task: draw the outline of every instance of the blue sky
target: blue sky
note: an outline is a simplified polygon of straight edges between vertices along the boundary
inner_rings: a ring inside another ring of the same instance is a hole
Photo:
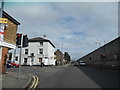
[[[17,32],[20,32],[29,36],[29,38],[38,37],[45,35],[47,35],[47,38],[51,40],[56,47],[56,49],[61,49],[62,46],[64,52],[67,51],[71,55],[72,59],[77,59],[91,52],[99,47],[99,45],[94,43],[98,41],[101,45],[101,47],[104,43],[104,41],[107,43],[112,40],[116,38],[118,34],[118,6],[117,8],[118,3],[116,2],[26,2],[28,3],[22,2],[10,2],[6,2],[4,8],[6,12],[7,12],[21,23],[21,24],[18,29],[20,30]]]

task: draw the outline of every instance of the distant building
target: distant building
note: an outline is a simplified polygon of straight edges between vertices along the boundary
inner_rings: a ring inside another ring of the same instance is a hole
[[[63,53],[58,49],[59,50],[55,51],[55,52],[54,55],[55,53],[56,65],[62,65],[64,57]]]
[[[29,39],[29,46],[22,49],[22,58],[21,65],[40,65],[41,61],[42,63],[43,61],[44,65],[55,65],[54,53],[55,47],[51,41],[47,39],[40,37],[35,38]]]
[[[5,71],[5,65],[7,60],[11,58],[12,57],[8,57],[12,55],[9,55],[9,51],[12,49],[15,49],[16,45],[16,36],[18,25],[19,25],[21,24],[12,17],[4,11],[3,12],[3,16],[1,17],[8,19],[7,23],[8,24],[4,26],[4,30],[1,29],[3,28],[0,27],[1,30],[0,29],[0,34],[4,34],[3,35],[3,37],[4,38],[0,37],[0,69],[2,69],[3,74]],[[5,32],[1,32],[3,31],[4,31]],[[0,35],[1,37],[2,35]]]

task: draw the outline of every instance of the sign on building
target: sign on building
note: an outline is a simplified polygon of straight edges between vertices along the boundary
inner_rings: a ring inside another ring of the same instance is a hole
[[[0,24],[0,41],[3,41],[4,37],[4,31],[5,25],[4,24]]]
[[[0,41],[3,41],[4,39],[4,32],[5,26],[7,23],[7,19],[5,18],[0,18]]]
[[[5,18],[0,18],[0,23],[5,24],[7,24],[7,19]]]

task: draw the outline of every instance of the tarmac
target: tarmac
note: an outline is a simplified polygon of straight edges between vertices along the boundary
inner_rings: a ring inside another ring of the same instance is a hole
[[[31,83],[33,76],[29,74],[21,74],[23,73],[19,74],[15,72],[7,72],[4,74],[0,75],[0,82],[1,86],[0,84],[0,89],[13,88],[21,88],[24,89],[22,88],[26,89],[24,88],[28,87],[29,83]]]

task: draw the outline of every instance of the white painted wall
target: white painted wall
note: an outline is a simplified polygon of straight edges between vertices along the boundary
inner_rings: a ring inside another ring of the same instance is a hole
[[[17,54],[14,56],[18,57],[18,61],[13,60],[15,61],[15,63],[19,64],[19,56],[21,55]]]
[[[40,63],[39,62],[39,58],[42,58],[44,62],[45,65],[55,65],[54,54],[54,47],[48,42],[43,42],[43,47],[42,45],[41,47],[39,42],[29,42],[29,46],[25,48],[22,49],[22,59],[21,63],[23,66],[24,60],[24,58],[27,58],[28,59],[27,64],[30,65],[31,59],[31,58],[27,56],[30,56],[31,53],[34,53],[35,56],[33,61],[33,65],[39,65]],[[43,49],[43,55],[39,54],[39,49]],[[24,54],[25,53],[25,49],[28,49],[28,55]],[[48,57],[48,59],[46,58],[44,57]]]
[[[55,65],[55,61],[54,56],[55,48],[53,48],[53,47],[49,42],[48,44],[49,48],[48,46],[48,51],[49,53],[48,54],[49,60],[50,62],[49,61],[50,65]]]

